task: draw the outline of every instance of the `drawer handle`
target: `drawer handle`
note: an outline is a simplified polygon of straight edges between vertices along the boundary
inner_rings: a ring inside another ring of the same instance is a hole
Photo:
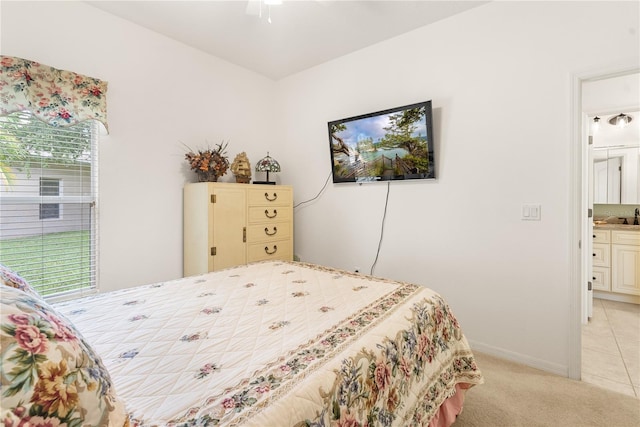
[[[264,249],[266,254],[271,255],[276,253],[277,251],[277,245],[274,245],[273,247],[273,251],[269,251],[269,248],[265,246],[265,248]]]
[[[594,252],[593,254],[594,258],[596,255]]]
[[[265,216],[268,218],[275,218],[277,215],[277,211],[275,208],[273,212],[274,212],[273,215],[270,215],[268,209],[265,209]]]
[[[277,200],[277,193],[273,192],[273,197],[271,199],[266,191],[264,194],[266,200],[271,202]]]
[[[273,228],[273,232],[270,233],[268,230],[268,226],[267,228],[266,226],[264,230],[266,235],[271,236],[275,235],[277,232],[277,227],[274,226]]]
[[[595,281],[597,280],[595,276],[591,279]]]
[[[594,233],[593,238],[596,238],[596,235]]]

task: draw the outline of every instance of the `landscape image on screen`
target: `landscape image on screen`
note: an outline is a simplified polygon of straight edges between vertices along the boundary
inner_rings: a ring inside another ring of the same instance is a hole
[[[331,122],[328,122],[334,182],[360,182],[435,178],[431,129],[431,101],[421,103]]]

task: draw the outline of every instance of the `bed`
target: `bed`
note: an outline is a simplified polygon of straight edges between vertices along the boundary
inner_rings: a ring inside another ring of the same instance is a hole
[[[305,263],[276,261],[256,263],[201,275],[102,294],[50,305],[23,291],[3,287],[3,302],[23,310],[14,313],[2,307],[2,418],[18,420],[23,413],[31,413],[32,420],[58,417],[68,425],[88,423],[80,419],[92,410],[68,410],[63,414],[37,402],[43,392],[29,394],[20,400],[4,398],[18,374],[14,340],[20,322],[34,325],[45,334],[40,342],[65,337],[61,332],[46,332],[41,319],[48,320],[51,331],[66,323],[69,336],[74,335],[87,353],[66,365],[84,366],[90,359],[98,365],[72,378],[81,392],[96,389],[103,392],[95,406],[105,410],[95,424],[154,426],[372,426],[421,426],[450,425],[462,408],[465,390],[484,381],[460,326],[446,302],[436,292],[418,285],[381,279]],[[35,387],[44,379],[37,367],[33,368]],[[50,357],[67,354],[70,350],[60,350]],[[124,419],[116,413],[126,407]],[[40,313],[40,321],[28,320]],[[93,378],[103,379],[91,387]]]

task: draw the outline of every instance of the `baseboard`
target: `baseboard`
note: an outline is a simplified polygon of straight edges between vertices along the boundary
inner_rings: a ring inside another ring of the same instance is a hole
[[[596,298],[609,300],[613,301],[629,303],[636,304],[640,304],[640,296],[615,293],[606,292],[602,291],[594,291],[593,295],[595,299]]]
[[[568,377],[568,366],[556,364],[550,362],[507,350],[482,343],[476,342],[472,340],[468,340],[472,350],[480,352],[534,368],[565,377]]]

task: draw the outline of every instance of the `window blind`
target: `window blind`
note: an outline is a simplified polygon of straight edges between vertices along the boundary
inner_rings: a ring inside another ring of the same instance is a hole
[[[56,127],[45,124],[26,111],[0,117],[0,262],[20,274],[42,295],[49,298],[71,297],[95,291],[96,285],[96,255],[97,239],[95,203],[97,196],[97,122],[87,121],[68,127]]]

